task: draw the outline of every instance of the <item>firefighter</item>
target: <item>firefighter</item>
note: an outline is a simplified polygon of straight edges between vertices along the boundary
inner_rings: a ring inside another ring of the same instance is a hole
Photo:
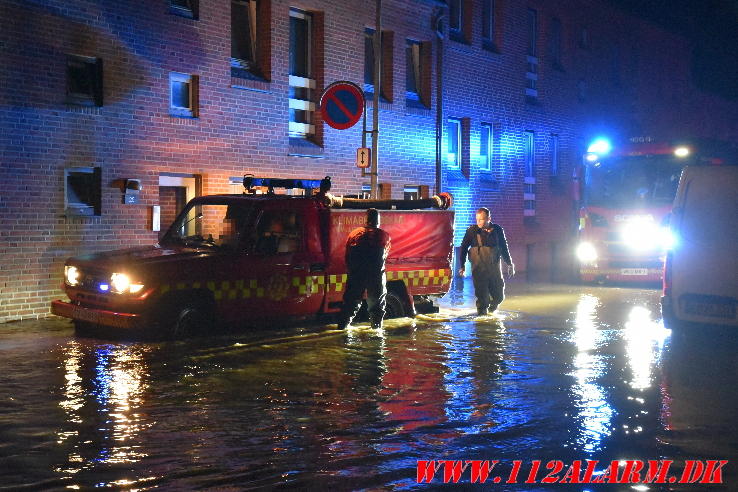
[[[366,226],[357,228],[349,234],[346,244],[345,258],[348,274],[346,289],[343,298],[343,305],[339,319],[339,328],[344,329],[349,325],[357,314],[365,291],[367,292],[367,304],[370,321],[372,328],[381,328],[386,306],[386,286],[385,263],[390,247],[390,237],[385,231],[379,228],[380,222],[379,213],[375,208],[367,209]]]
[[[472,268],[472,278],[475,291],[477,311],[478,315],[482,316],[495,311],[504,298],[504,281],[501,269],[501,258],[507,265],[507,273],[510,278],[515,272],[514,265],[510,256],[503,228],[499,225],[491,222],[489,209],[482,207],[476,211],[476,224],[470,226],[466,232],[461,245],[461,268],[458,274],[463,277],[465,272],[464,267],[468,253]]]

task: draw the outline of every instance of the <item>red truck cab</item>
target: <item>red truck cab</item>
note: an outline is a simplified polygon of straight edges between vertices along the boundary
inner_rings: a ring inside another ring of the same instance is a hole
[[[344,259],[345,240],[351,230],[364,224],[365,210],[335,208],[347,204],[324,191],[312,196],[291,196],[272,193],[204,196],[190,201],[157,245],[98,253],[68,259],[65,265],[64,289],[70,301],[57,300],[52,303],[52,313],[74,320],[76,328],[81,331],[100,326],[124,332],[139,332],[162,337],[179,337],[212,325],[216,320],[227,325],[264,325],[311,318],[340,311],[347,275]],[[454,212],[447,210],[382,210],[380,226],[391,235],[392,245],[387,262],[388,300],[388,317],[415,315],[415,301],[445,294],[450,286]],[[375,206],[383,203],[345,200],[352,206]],[[429,201],[443,208],[450,206],[450,200],[435,198]]]

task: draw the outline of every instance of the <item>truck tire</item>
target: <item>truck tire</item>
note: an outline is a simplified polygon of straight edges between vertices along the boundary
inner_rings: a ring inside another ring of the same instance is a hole
[[[385,319],[399,318],[407,316],[408,311],[405,301],[397,293],[392,290],[388,290],[386,298],[386,308]]]
[[[200,303],[189,303],[184,305],[174,312],[173,319],[169,320],[170,329],[169,330],[169,338],[176,340],[187,338],[203,332],[205,327],[210,322],[212,318],[205,306]]]

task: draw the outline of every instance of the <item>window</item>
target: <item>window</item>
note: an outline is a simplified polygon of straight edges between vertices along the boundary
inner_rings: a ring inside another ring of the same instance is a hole
[[[172,72],[169,77],[170,87],[170,114],[173,116],[194,118],[198,117],[198,77],[194,75]]]
[[[174,14],[193,19],[198,19],[198,14],[199,0],[169,0],[170,12],[174,13]]]
[[[79,167],[65,169],[65,214],[72,216],[97,216],[101,215],[101,167]]]
[[[528,41],[526,81],[526,86],[525,90],[526,102],[536,104],[538,96],[537,88],[538,76],[538,58],[536,54],[537,36],[537,10],[527,9],[528,35]]]
[[[289,81],[290,85],[289,104],[290,117],[289,126],[289,136],[296,138],[308,138],[316,133],[313,121],[313,114],[315,110],[315,105],[312,101],[316,83],[313,73],[312,60],[313,43],[312,22],[311,14],[293,8],[290,12],[290,26]]]
[[[452,40],[465,43],[468,43],[471,36],[471,25],[469,21],[469,11],[472,5],[469,0],[448,0],[449,14],[449,36]]]
[[[525,177],[534,177],[535,165],[535,161],[534,132],[530,131],[525,131],[525,141],[524,143],[525,147],[524,151],[525,159]]]
[[[361,190],[358,196],[358,198],[365,199],[370,199],[371,197],[371,186],[369,183],[366,183],[362,184]]]
[[[365,92],[373,93],[374,89],[374,67],[375,63],[374,50],[374,30],[369,28],[365,28],[364,45],[364,88]]]
[[[562,70],[562,25],[560,20],[554,17],[551,21],[550,44],[550,55],[552,66],[557,69]]]
[[[527,20],[528,42],[528,49],[527,54],[530,56],[537,56],[537,11],[533,9],[527,9]]]
[[[529,217],[535,216],[536,204],[536,196],[535,187],[536,183],[535,172],[535,150],[534,141],[535,133],[528,130],[525,134],[525,139],[524,143],[525,149],[525,167],[524,190],[524,216]]]
[[[102,63],[102,59],[98,58],[73,55],[67,55],[66,78],[66,102],[70,104],[88,106],[103,106],[103,89],[102,84],[103,80]]]
[[[461,165],[461,119],[453,119],[449,118],[447,125],[447,164],[450,169],[460,169]]]
[[[405,185],[403,188],[403,200],[417,200],[421,198],[420,191],[420,187],[417,185]]]
[[[422,43],[412,40],[407,40],[406,45],[406,101],[408,106],[414,106],[424,108],[430,107],[429,91],[430,87],[426,87],[426,62],[425,57],[426,51]]]
[[[258,73],[257,70],[258,61],[257,52],[257,4],[256,0],[232,0],[231,5],[231,67],[237,70],[232,70],[232,75],[237,76],[241,74],[238,69],[254,74]]]
[[[257,254],[271,255],[296,252],[302,250],[302,227],[300,222],[300,218],[294,211],[280,210],[265,211],[262,215],[257,226],[257,238],[255,249]]]
[[[385,102],[392,102],[392,88],[393,80],[392,59],[393,49],[393,32],[382,30],[382,47],[381,89],[380,95]],[[368,96],[372,96],[374,91],[374,67],[375,63],[374,52],[374,29],[369,28],[365,28],[364,59],[364,91]]]
[[[551,158],[551,176],[555,177],[559,175],[560,165],[559,134],[551,134],[550,138]]]
[[[579,33],[578,45],[582,49],[589,49],[590,43],[589,31],[587,27],[582,27]]]
[[[482,0],[482,36],[483,46],[488,49],[495,51],[498,49],[495,41],[496,32],[496,28],[495,24],[496,20],[496,0]]]
[[[493,136],[494,134],[492,125],[488,124],[481,124],[480,147],[480,170],[485,171],[492,171],[493,147]]]

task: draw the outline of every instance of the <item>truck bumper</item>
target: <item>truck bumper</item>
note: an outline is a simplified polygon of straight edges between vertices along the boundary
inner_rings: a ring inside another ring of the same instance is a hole
[[[88,308],[80,306],[67,302],[59,300],[52,301],[51,312],[55,315],[89,323],[128,330],[136,330],[141,329],[144,321],[141,315],[130,313],[122,313],[92,308]]]

